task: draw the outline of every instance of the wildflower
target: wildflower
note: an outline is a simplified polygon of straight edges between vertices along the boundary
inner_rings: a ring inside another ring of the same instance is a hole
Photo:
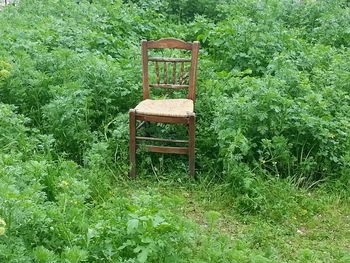
[[[5,230],[6,223],[1,217],[0,220],[0,236],[5,234],[6,228]]]
[[[68,187],[69,186],[69,182],[68,182],[65,180],[63,180],[60,185],[62,187]]]
[[[10,66],[12,65],[4,61],[0,60],[0,67],[4,69],[11,69],[12,66]]]
[[[297,233],[301,235],[307,234],[306,233],[306,229],[303,227],[301,227],[297,229]]]
[[[0,70],[0,78],[6,78],[10,76],[10,72],[8,70],[4,69],[2,70]]]
[[[6,222],[1,218],[0,219],[0,226],[6,226]]]

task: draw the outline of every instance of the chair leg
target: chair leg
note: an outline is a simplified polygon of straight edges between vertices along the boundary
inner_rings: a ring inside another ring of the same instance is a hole
[[[189,157],[189,176],[194,177],[195,175],[195,114],[189,116],[189,149],[188,153]]]
[[[129,143],[129,152],[130,168],[130,172],[129,176],[132,178],[135,178],[136,176],[136,113],[134,109],[131,109],[129,112],[129,132],[130,136]]]

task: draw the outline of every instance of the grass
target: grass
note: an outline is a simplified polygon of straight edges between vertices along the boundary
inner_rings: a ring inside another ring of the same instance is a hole
[[[281,216],[272,203],[267,203],[263,212],[254,214],[245,214],[240,211],[232,197],[223,194],[220,185],[212,185],[207,188],[204,183],[197,183],[180,176],[176,179],[167,179],[159,180],[148,177],[130,181],[125,181],[125,186],[128,192],[133,193],[143,190],[160,194],[177,204],[173,207],[174,213],[181,213],[182,216],[199,225],[199,240],[205,237],[216,239],[212,244],[217,244],[219,239],[224,239],[224,246],[235,250],[240,249],[246,253],[254,255],[254,259],[246,257],[247,262],[260,262],[257,255],[261,255],[262,262],[309,262],[350,262],[350,204],[343,199],[338,197],[336,193],[329,193],[321,188],[311,190],[299,189],[288,182],[284,181],[284,188],[291,188],[286,190],[291,194],[290,198],[300,200],[292,211],[288,211],[286,215]],[[216,212],[220,217],[211,225],[208,221],[208,214]],[[280,188],[281,184],[271,185],[271,191]],[[201,249],[203,249],[203,243],[200,243]]]

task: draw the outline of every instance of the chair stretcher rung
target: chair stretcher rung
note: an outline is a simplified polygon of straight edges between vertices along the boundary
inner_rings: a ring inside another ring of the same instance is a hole
[[[182,143],[186,143],[190,142],[188,140],[184,140],[170,139],[161,138],[147,137],[136,137],[137,140],[145,140],[152,141],[167,142]]]
[[[179,147],[161,146],[160,146],[142,145],[136,145],[142,147],[147,151],[151,152],[166,153],[183,154],[188,154],[188,147]]]

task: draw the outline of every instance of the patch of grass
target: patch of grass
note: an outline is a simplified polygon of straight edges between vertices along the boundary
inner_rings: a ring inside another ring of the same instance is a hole
[[[287,181],[282,184],[284,188],[282,191],[280,181],[275,184],[269,182],[270,192],[274,192],[275,202],[267,203],[262,214],[242,214],[232,197],[222,192],[220,185],[207,188],[203,183],[193,183],[183,175],[180,182],[168,175],[168,179],[160,181],[148,178],[140,178],[135,181],[127,182],[128,191],[132,192],[141,188],[152,190],[173,200],[180,200],[180,203],[173,208],[176,213],[180,212],[183,216],[199,225],[198,239],[202,241],[198,245],[200,250],[210,244],[214,246],[221,242],[233,254],[240,249],[251,255],[263,258],[264,262],[349,262],[350,256],[350,204],[338,198],[336,194],[327,192],[322,189],[312,189],[308,191],[298,188]],[[288,210],[282,218],[280,215],[279,206],[287,205],[290,200],[298,200],[294,205],[293,211]],[[207,214],[213,211],[220,216],[212,226],[207,219]],[[242,262],[255,262],[252,258],[241,256]],[[287,191],[290,197],[284,196]],[[274,217],[274,212],[279,215]],[[211,240],[205,239],[212,236]]]

